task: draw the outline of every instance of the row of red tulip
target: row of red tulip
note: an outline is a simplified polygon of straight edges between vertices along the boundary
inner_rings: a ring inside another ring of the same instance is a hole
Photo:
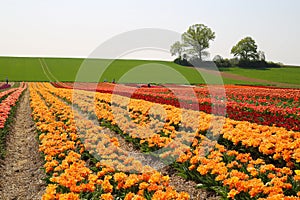
[[[170,85],[164,85],[160,87],[140,88],[120,84],[102,83],[97,84],[95,83],[52,83],[57,87],[74,88],[87,90],[98,91],[105,93],[116,93],[120,91],[125,91],[128,93],[133,94],[134,93],[143,94],[147,96],[155,94],[156,95],[169,95],[166,97],[176,99],[174,98],[189,100],[194,100],[194,97],[201,98],[215,98],[220,99],[226,97],[228,102],[235,101],[241,101],[247,103],[258,105],[275,105],[279,107],[284,106],[299,107],[300,89],[290,89],[270,88],[266,87],[242,86],[234,86],[230,85],[216,86],[198,86],[190,87],[186,86]],[[280,105],[278,104],[286,101],[286,105]],[[195,91],[195,94],[191,93]]]
[[[11,88],[11,89],[3,91],[4,92],[0,92],[0,99],[9,94],[15,91],[16,90],[18,89],[16,88]]]
[[[224,91],[222,94],[222,87],[209,88],[211,90],[215,90],[212,95],[223,94],[223,96],[216,96],[212,98],[207,98],[210,96],[208,88],[193,88],[197,95],[193,98],[189,96],[193,96],[192,91],[186,87],[184,88],[181,87],[177,88],[173,86],[171,89],[172,93],[168,88],[141,88],[137,90],[135,88],[122,85],[118,85],[107,83],[103,83],[99,85],[88,83],[75,83],[76,88],[77,88],[105,93],[113,93],[133,98],[140,99],[162,104],[167,104],[182,108],[192,109],[220,115],[225,115],[231,119],[240,120],[247,120],[247,121],[270,126],[274,125],[291,130],[300,131],[300,111],[299,102],[300,90],[292,89],[287,90],[266,88],[253,88],[225,86],[226,98],[224,97]],[[63,87],[68,88],[72,88],[73,87],[71,83],[66,83]],[[62,87],[58,84],[53,84],[58,87]],[[258,96],[262,94],[262,98]],[[215,98],[219,98],[216,102]],[[265,103],[267,100],[268,104]]]

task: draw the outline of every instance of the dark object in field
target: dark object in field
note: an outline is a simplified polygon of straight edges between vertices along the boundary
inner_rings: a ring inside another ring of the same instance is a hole
[[[12,86],[9,84],[4,84],[0,86],[0,90],[10,88]]]

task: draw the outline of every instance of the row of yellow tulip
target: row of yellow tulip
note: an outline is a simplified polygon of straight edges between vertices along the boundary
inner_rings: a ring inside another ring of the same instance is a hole
[[[179,148],[171,142],[167,144],[165,142],[165,147],[171,147],[172,151],[165,152],[162,156],[168,156],[167,154],[174,154],[180,157],[176,160],[180,163],[187,164],[191,172],[202,176],[201,181],[213,185],[219,185],[220,183],[224,186],[223,190],[228,192],[228,197],[234,198],[234,197],[243,199],[246,195],[250,198],[268,197],[268,199],[276,199],[280,198],[291,199],[299,199],[288,195],[300,195],[299,190],[299,184],[300,176],[287,167],[280,168],[271,164],[267,164],[261,159],[253,159],[250,154],[240,153],[236,151],[226,149],[225,147],[214,142],[199,134],[194,134],[195,139],[191,140],[190,134],[186,133],[181,137],[190,136],[180,142],[186,141],[193,142],[192,145],[195,148],[190,149],[188,145],[180,145],[185,148]],[[102,120],[104,116],[111,116],[111,120],[112,124],[118,124],[123,129],[126,123],[129,127],[126,132],[132,131],[129,128],[134,125],[127,120],[122,121],[123,125],[121,126],[120,122],[126,113],[124,111],[126,101],[122,96],[123,101],[118,102],[118,107],[110,106],[109,100],[109,96],[102,94],[96,94],[96,109],[100,107],[101,112],[97,113],[102,115],[97,117]],[[78,92],[81,94],[75,100],[73,97],[73,103],[80,107],[84,111],[92,111],[91,107],[94,107],[91,93],[85,92]],[[51,91],[55,94],[66,99],[70,99],[70,95],[72,91],[58,89]],[[147,110],[148,101],[144,106],[137,105],[138,108],[132,108],[132,110],[137,110],[145,116],[146,116],[141,110]],[[131,136],[144,138],[146,133],[136,131],[135,136],[130,132]],[[210,146],[212,150],[208,154],[204,149]],[[264,126],[258,126],[258,131],[263,131]],[[149,120],[145,117],[141,120],[144,122]],[[239,122],[234,121],[236,128]],[[251,129],[256,126],[250,124]],[[226,118],[225,125],[229,122]],[[141,126],[146,126],[143,122]],[[110,121],[107,117],[104,119]],[[277,127],[269,127],[270,129]],[[209,124],[204,126],[209,127]]]
[[[45,168],[50,177],[51,184],[48,185],[46,193],[43,197],[45,199],[75,199],[80,197],[79,193],[90,193],[95,194],[101,190],[101,199],[113,199],[115,195],[124,195],[124,199],[146,199],[147,195],[153,199],[188,199],[188,193],[177,193],[173,188],[169,186],[169,181],[167,176],[163,176],[152,168],[143,165],[133,158],[128,157],[124,151],[118,147],[118,142],[117,138],[111,138],[106,134],[104,129],[96,125],[91,121],[80,115],[69,106],[59,99],[51,94],[43,84],[30,84],[31,100],[31,106],[33,110],[33,117],[36,122],[37,128],[41,133],[39,137],[41,141],[40,149],[45,155]],[[98,151],[94,153],[102,158],[98,163],[93,163],[84,160],[81,155],[85,153],[85,148]],[[141,170],[141,173],[125,173],[121,170],[128,171]],[[92,163],[96,168],[91,169]]]

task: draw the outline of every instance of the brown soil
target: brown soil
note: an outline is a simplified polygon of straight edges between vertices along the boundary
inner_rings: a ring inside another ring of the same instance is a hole
[[[170,185],[174,186],[177,192],[188,192],[192,200],[219,200],[222,198],[213,192],[208,191],[204,189],[196,188],[197,184],[196,182],[187,180],[177,175],[177,171],[172,168],[173,167],[167,166],[160,170],[162,174],[167,175],[169,175],[170,179]]]
[[[15,121],[7,138],[7,153],[5,159],[0,164],[0,199],[5,200],[29,200],[40,199],[45,189],[45,184],[42,179],[46,176],[42,169],[43,163],[42,159],[38,151],[38,143],[36,139],[37,134],[34,123],[31,119],[31,110],[29,104],[29,92],[27,89],[21,100],[16,114]]]

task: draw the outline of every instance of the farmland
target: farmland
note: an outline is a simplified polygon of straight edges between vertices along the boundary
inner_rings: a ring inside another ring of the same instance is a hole
[[[128,99],[125,94],[95,93],[84,91],[90,88],[88,84],[74,95],[73,90],[55,88],[49,84],[31,84],[33,116],[41,133],[39,137],[42,143],[40,149],[46,156],[45,168],[51,182],[45,195],[51,195],[59,188],[67,188],[56,195],[69,195],[73,198],[82,198],[86,195],[97,195],[104,199],[119,196],[130,199],[131,197],[151,199],[189,199],[189,193],[177,193],[168,187],[168,178],[164,177],[158,178],[159,174],[155,169],[143,166],[141,162],[134,157],[128,157],[121,147],[117,138],[105,133],[104,127],[119,134],[128,141],[134,144],[141,152],[155,156],[164,161],[170,161],[172,166],[188,180],[192,180],[206,188],[210,188],[225,198],[243,199],[248,198],[282,198],[297,199],[299,188],[299,132],[292,131],[292,127],[281,128],[274,126],[268,126],[220,117],[214,119],[213,115],[206,113],[165,104],[161,106],[166,110],[166,116],[157,109],[151,113],[150,108],[162,105],[154,102],[138,99]],[[265,88],[261,88],[254,92],[263,97],[272,95],[270,104],[277,104],[276,98],[285,99],[285,93],[273,93]],[[287,100],[289,106],[297,107],[298,93],[294,93],[293,100]],[[92,162],[85,159],[91,155],[101,159]],[[257,98],[249,99],[255,105],[259,102],[264,105],[263,98],[253,102]],[[235,88],[231,91],[236,97],[248,94],[240,92],[238,96]],[[87,120],[79,114],[78,110],[89,115]],[[111,85],[99,87],[111,92]],[[274,111],[269,118],[275,117],[279,111]],[[99,123],[100,127],[91,122],[95,118]],[[72,111],[68,104],[72,104],[77,108]],[[183,115],[189,115],[187,122],[183,119]],[[295,124],[299,124],[299,118],[295,117]],[[145,96],[145,90],[138,95]],[[293,113],[299,117],[298,110]],[[63,152],[56,149],[63,149],[68,153]],[[159,182],[152,180],[155,176]],[[256,110],[251,110],[255,116]],[[58,141],[51,142],[56,137]],[[146,175],[150,179],[143,179]],[[45,112],[49,106],[49,112]],[[74,169],[77,173],[71,173]],[[213,123],[216,119],[218,123]],[[209,149],[206,153],[205,148]]]
[[[23,119],[36,128],[21,134],[33,134],[27,137],[38,138],[38,147],[32,146],[35,151],[29,153],[27,160],[40,154],[43,156],[41,161],[36,161],[44,170],[26,180],[30,180],[44,176],[46,187],[35,192],[43,199],[202,199],[299,199],[300,193],[300,115],[299,104],[300,90],[257,86],[214,85],[213,89],[205,85],[189,87],[180,85],[168,84],[149,87],[143,84],[83,83],[57,83],[34,82],[21,84],[1,92],[1,147],[3,160],[11,158],[14,152],[11,148],[20,142],[5,145],[7,136],[14,138],[14,134],[19,134],[17,129],[12,133],[11,127],[19,127],[18,121],[24,125]],[[16,175],[27,172],[5,165],[5,169]],[[25,101],[28,107],[27,112],[30,117],[22,118]],[[178,182],[191,185],[182,188]],[[14,116],[21,117],[14,125]],[[32,168],[37,167],[30,162],[27,164]],[[193,91],[194,97],[188,94]],[[6,156],[5,149],[9,149]]]
[[[232,68],[228,70],[228,72],[240,75],[246,76],[246,77],[262,79],[270,81],[286,83],[295,84],[299,84],[298,76],[299,74],[299,68],[297,67],[282,67],[284,68],[280,68],[260,69],[254,70],[250,69]],[[279,77],[278,74],[282,74]]]
[[[114,60],[106,71],[102,68],[112,60],[94,59],[85,61],[81,59],[35,58],[17,58],[1,57],[0,66],[10,66],[2,69],[1,78],[9,77],[10,84],[0,83],[0,176],[0,190],[2,199],[129,199],[257,199],[300,199],[300,89],[296,89],[299,84],[296,76],[298,68],[269,69],[265,71],[233,68],[221,72],[225,84],[219,84],[217,74],[206,69],[199,73],[193,68],[182,67],[170,62],[158,61],[124,60]],[[123,77],[137,66],[147,66],[141,71],[137,71],[132,75]],[[168,72],[161,66],[167,66],[176,71],[173,76],[163,76]],[[80,67],[84,61],[88,63],[85,73],[80,74]],[[176,77],[176,73],[182,74],[190,85]],[[261,82],[252,82],[246,77],[258,79],[267,78]],[[215,84],[205,84],[204,79],[216,80]],[[100,80],[92,74],[96,71],[102,73]],[[283,73],[287,74],[280,79],[275,77]],[[247,79],[233,79],[238,75]],[[286,87],[273,87],[275,83]],[[18,192],[15,188],[23,188]]]
[[[300,200],[300,53],[299,37],[300,1],[190,1],[186,3],[182,1],[65,1],[48,0],[44,1],[2,1],[0,9],[1,24],[0,49],[0,200]]]
[[[95,82],[107,80],[111,82],[114,78],[117,81],[125,74],[136,67],[143,66],[144,71],[139,71],[139,76],[132,75],[122,79],[121,82],[134,83],[148,82],[161,83],[194,84],[205,83],[202,75],[212,80],[219,78],[216,75],[208,73],[205,71],[197,72],[194,68],[184,67],[171,62],[164,61],[130,60],[89,59],[85,60],[80,58],[43,58],[9,57],[0,57],[0,70],[1,68],[0,79],[4,81],[7,76],[12,81],[73,81],[77,80],[78,71],[83,66],[89,70],[88,75],[90,76],[81,79],[80,81],[87,82]],[[236,74],[252,78],[260,79],[255,83],[251,80],[238,80],[231,77],[223,76],[223,83],[228,84],[267,85],[269,84],[265,82],[259,82],[259,80],[267,80],[275,82],[293,84],[299,85],[300,83],[297,74],[299,74],[300,68],[294,67],[284,67],[279,69],[255,70],[235,68],[225,69],[225,72],[231,74]],[[187,81],[183,81],[175,76],[170,76],[156,77],[161,74],[166,72],[160,68],[163,66],[169,70],[168,73],[172,72],[172,74],[177,72],[185,77]],[[95,71],[102,75],[99,77],[91,77],[89,73]],[[104,71],[105,66],[110,66],[105,70]],[[220,84],[220,81],[216,82]]]

